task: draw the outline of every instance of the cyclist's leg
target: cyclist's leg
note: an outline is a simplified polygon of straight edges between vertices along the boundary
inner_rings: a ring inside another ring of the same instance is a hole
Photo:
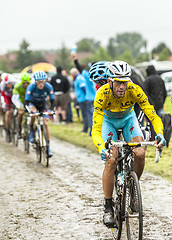
[[[21,125],[24,112],[24,109],[18,109],[18,113],[17,117],[18,123],[18,135],[21,139]]]
[[[2,127],[3,123],[3,114],[4,110],[3,110],[1,102],[0,103],[0,124]]]
[[[126,142],[139,142],[144,141],[143,135],[140,127],[136,116],[134,110],[130,115],[130,117],[128,118],[126,123],[123,129],[123,135]],[[134,159],[134,163],[133,167],[139,179],[141,176],[144,168],[145,160],[145,148],[143,147],[138,148],[134,149],[135,155]]]
[[[50,132],[49,128],[48,123],[49,118],[44,117],[43,119],[44,123],[47,133],[47,140],[50,141]]]
[[[139,180],[143,172],[145,163],[145,149],[144,147],[140,147],[138,148],[137,148],[133,150],[135,154],[134,159],[133,168],[136,173],[138,177]],[[135,137],[131,139],[131,142],[139,142],[144,141],[144,138],[139,136],[137,137]]]
[[[10,129],[11,123],[12,109],[11,108],[7,108],[5,111],[5,125],[7,137],[7,142],[11,142],[11,138]]]
[[[115,148],[113,148],[112,156],[110,158],[106,163],[105,166],[103,173],[102,179],[104,195],[105,196],[104,209],[103,221],[106,226],[109,227],[114,227],[115,222],[114,217],[114,212],[113,205],[114,207],[112,196],[114,187],[115,177],[115,172],[117,164],[117,149]],[[115,129],[112,124],[107,120],[109,119],[104,118],[103,122],[102,131],[102,135],[104,142],[111,136],[112,138],[112,140],[116,141],[117,139],[117,134]]]
[[[12,109],[7,109],[5,113],[5,125],[6,129],[10,129],[11,117],[12,113]]]
[[[29,142],[34,143],[34,125],[35,117],[32,116],[31,118],[30,125],[30,131],[29,138]],[[36,112],[37,111],[36,107],[32,104],[29,104],[29,107],[32,112]]]
[[[112,198],[113,191],[114,187],[114,174],[116,169],[117,163],[117,149],[115,148],[113,148],[113,152],[111,158],[106,162],[105,167],[103,173],[103,180],[102,178],[103,184],[103,188],[105,196],[105,198]],[[108,138],[108,137],[112,137],[113,142],[114,141],[117,141],[117,134],[116,130],[111,122],[105,117],[103,118],[102,131],[102,137],[104,142],[106,142]]]
[[[48,122],[49,118],[50,117],[46,116],[43,118],[45,129],[46,127],[47,137],[48,151],[48,156],[51,157],[53,156],[53,154],[50,148],[50,132]]]

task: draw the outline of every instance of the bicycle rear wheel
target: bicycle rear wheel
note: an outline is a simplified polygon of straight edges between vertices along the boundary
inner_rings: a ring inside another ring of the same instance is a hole
[[[41,128],[42,134],[42,138],[41,142],[42,140],[41,149],[41,156],[42,164],[44,167],[48,167],[49,166],[49,162],[48,149],[48,143],[47,132],[45,126],[43,126],[42,130]]]
[[[141,191],[139,183],[137,176],[135,172],[131,172],[128,179],[127,178],[126,187],[126,203],[125,218],[127,235],[127,239],[130,240],[136,239],[141,240],[142,240],[143,230],[143,219],[142,204]]]

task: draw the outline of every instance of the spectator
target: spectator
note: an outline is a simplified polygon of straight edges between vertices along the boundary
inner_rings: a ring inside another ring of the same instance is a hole
[[[76,67],[85,79],[86,81],[86,98],[87,110],[89,122],[90,131],[90,135],[91,137],[92,125],[92,119],[94,108],[93,104],[94,102],[96,91],[96,87],[94,82],[92,81],[90,81],[89,74],[89,72],[85,69],[85,65],[80,65],[78,61],[77,57],[75,53],[71,53],[73,59]]]
[[[56,116],[56,120],[58,124],[62,119],[62,123],[65,123],[66,121],[66,117],[68,106],[68,96],[67,92],[68,92],[70,87],[68,79],[64,76],[63,77],[62,72],[61,74],[62,68],[61,67],[57,67],[57,74],[56,74],[52,77],[50,82],[53,87],[55,95],[55,100]],[[60,118],[61,116],[61,120]]]
[[[164,82],[161,78],[157,73],[155,68],[153,65],[149,65],[146,70],[147,74],[147,78],[145,79],[144,86],[146,92],[148,96],[151,103],[153,104],[156,111],[158,115],[159,116],[161,117],[164,111],[163,110],[164,103],[166,98],[167,94]],[[154,139],[155,133],[155,132],[151,123],[151,140]]]
[[[78,102],[81,110],[83,120],[83,124],[84,123],[82,132],[85,132],[85,134],[88,130],[89,125],[88,118],[87,110],[86,95],[86,82],[83,76],[79,73],[78,69],[74,68],[73,67],[70,71],[71,76],[73,77],[74,83],[74,89],[76,96]]]
[[[163,113],[163,108],[164,104],[167,94],[164,82],[161,78],[156,72],[155,67],[152,65],[151,65],[146,69],[147,75],[147,77],[144,83],[144,86],[147,93],[151,100],[158,115],[161,117],[161,116]]]
[[[73,116],[72,111],[71,104],[74,99],[73,96],[74,98],[74,91],[73,82],[72,78],[68,75],[68,73],[66,69],[63,69],[62,71],[62,75],[66,77],[68,79],[69,85],[69,91],[67,92],[68,98],[68,107],[66,117],[66,121],[67,123],[72,122],[73,122]]]

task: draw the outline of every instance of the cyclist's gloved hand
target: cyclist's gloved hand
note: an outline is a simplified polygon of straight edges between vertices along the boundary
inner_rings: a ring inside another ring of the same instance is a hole
[[[36,114],[36,111],[30,111],[30,114]]]
[[[166,146],[166,141],[162,134],[157,134],[155,137],[155,139],[156,141],[159,136],[161,140],[159,141],[163,143],[163,147]]]
[[[105,147],[104,149],[102,149],[101,154],[101,158],[104,162],[105,160],[106,162],[105,153],[107,150]]]

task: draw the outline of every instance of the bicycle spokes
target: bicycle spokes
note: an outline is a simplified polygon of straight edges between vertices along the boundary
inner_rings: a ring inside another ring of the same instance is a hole
[[[143,223],[142,204],[141,193],[138,179],[135,173],[133,172],[131,172],[126,188],[126,204],[125,219],[126,223],[127,237],[129,240],[136,239],[142,240]]]

